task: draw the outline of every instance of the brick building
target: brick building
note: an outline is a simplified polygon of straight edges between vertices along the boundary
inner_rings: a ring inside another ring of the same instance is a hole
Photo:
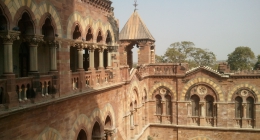
[[[155,64],[155,40],[136,11],[135,10],[119,34],[118,20],[113,15],[112,1],[106,0],[66,0],[62,1],[52,0],[0,0],[0,76],[0,139],[6,140],[15,139],[25,140],[29,139],[44,140],[87,140],[99,140],[103,139],[112,140],[144,139],[163,140],[175,139],[184,140],[215,140],[224,139],[249,140],[260,139],[260,107],[258,99],[260,95],[260,71],[245,71],[231,72],[227,64],[220,64],[218,71],[204,66],[191,69],[185,63],[173,64]],[[139,48],[138,55],[138,67],[133,69],[132,49],[135,45]]]

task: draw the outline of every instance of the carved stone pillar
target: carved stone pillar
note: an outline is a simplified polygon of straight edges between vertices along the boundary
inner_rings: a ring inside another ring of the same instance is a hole
[[[51,58],[50,65],[50,71],[54,72],[57,71],[57,50],[56,52],[57,47],[59,44],[59,42],[53,41],[54,42],[49,42],[50,52],[50,60]]]
[[[106,49],[106,47],[102,45],[100,46],[98,46],[99,52],[99,69],[104,69],[104,63],[103,60],[104,62],[103,57],[104,49]]]
[[[43,36],[41,35],[28,35],[24,36],[24,41],[29,43],[30,51],[30,73],[38,73],[38,54],[37,49],[38,45],[42,40],[43,42]]]
[[[19,40],[19,36],[20,32],[14,31],[1,31],[0,34],[0,39],[1,37],[3,41],[4,51],[4,74],[13,74],[13,48],[12,50],[13,41],[18,40]]]
[[[79,47],[81,48],[78,48],[78,70],[82,70],[83,68],[83,48]]]
[[[107,69],[111,69],[112,67],[111,56],[112,50],[113,52],[113,47],[112,46],[108,46],[107,49],[108,49],[107,60]]]
[[[96,47],[94,46],[96,45],[90,45],[88,46],[90,54],[89,55],[89,69],[87,70],[94,70],[95,69],[94,66],[94,52]]]
[[[3,96],[6,98],[6,102],[4,104],[5,108],[8,108],[17,107],[19,104],[17,97],[16,89],[14,85],[16,85],[15,75],[13,73],[13,51],[12,49],[13,41],[18,40],[19,40],[19,36],[20,32],[16,31],[0,31],[0,38],[2,39],[4,48],[4,72],[3,76],[7,79],[6,87],[6,94]]]

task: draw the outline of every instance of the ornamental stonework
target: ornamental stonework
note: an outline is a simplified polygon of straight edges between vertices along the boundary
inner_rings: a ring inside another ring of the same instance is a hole
[[[201,85],[197,87],[197,92],[201,95],[205,95],[207,92],[207,87]]]

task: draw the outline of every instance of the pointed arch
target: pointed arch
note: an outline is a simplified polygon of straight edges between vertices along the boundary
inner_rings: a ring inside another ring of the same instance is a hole
[[[82,114],[78,116],[71,128],[69,132],[69,139],[76,139],[81,129],[85,130],[85,131],[87,135],[88,134],[90,133],[86,131],[87,130],[91,130],[91,126],[89,118],[84,114]]]
[[[93,42],[94,38],[94,33],[92,32],[94,32],[93,28],[89,25],[88,25],[85,30],[86,35],[85,36],[85,40],[89,42]]]
[[[68,19],[67,32],[67,38],[72,39],[71,32],[72,34],[71,30],[74,29],[73,26],[75,27],[75,24],[77,24],[81,26],[81,31],[85,31],[85,27],[84,29],[85,26],[86,28],[85,21],[80,13],[76,12],[75,12],[71,14]],[[83,32],[82,35],[84,35]]]
[[[216,94],[217,96],[217,100],[220,101],[224,101],[224,95],[223,97],[222,87],[221,89],[220,85],[216,84],[217,82],[212,80],[212,79],[207,78],[203,77],[197,77],[199,78],[195,78],[191,80],[186,84],[185,85],[183,88],[182,92],[181,93],[181,100],[183,100],[184,102],[186,94],[189,89],[193,86],[197,84],[205,84],[209,86]]]
[[[33,33],[34,34],[36,34],[36,25],[37,25],[34,13],[27,7],[21,7],[17,12],[15,16],[14,23],[15,25],[19,26],[19,22],[22,20],[24,15],[28,15],[29,21],[26,22],[30,22],[31,25],[32,23]],[[22,35],[22,31],[21,31],[22,29],[20,28],[21,33]]]
[[[12,23],[12,19],[11,14],[8,8],[5,4],[5,3],[2,2],[4,1],[0,1],[0,9],[1,13],[0,11],[1,17],[2,15],[4,19],[5,17],[6,23],[6,30],[10,30],[11,29],[11,25],[10,24]],[[2,19],[1,19],[2,21],[4,20]]]
[[[42,133],[38,136],[37,140],[51,140],[49,139],[54,140],[62,140],[62,138],[60,134],[57,130],[53,129],[54,128],[47,127],[47,129],[46,127],[44,131],[42,131]]]
[[[48,4],[44,1],[41,3],[40,3],[37,9],[38,9],[38,11],[36,15],[36,19],[39,21],[39,27],[41,27],[40,25],[43,25],[41,21],[42,21],[42,18],[46,19],[46,14],[50,14],[51,15],[52,23],[55,28],[55,33],[59,35],[60,36],[62,36],[62,32],[60,16],[56,9],[52,4]]]
[[[106,104],[104,108],[102,110],[103,114],[102,118],[106,119],[107,115],[108,117],[109,115],[111,120],[112,126],[115,126],[115,119],[116,121],[115,114],[114,110],[112,106],[112,105],[108,103],[109,104]]]
[[[97,43],[103,43],[104,41],[104,34],[102,30],[102,29],[99,28],[96,33],[96,37],[95,38]]]

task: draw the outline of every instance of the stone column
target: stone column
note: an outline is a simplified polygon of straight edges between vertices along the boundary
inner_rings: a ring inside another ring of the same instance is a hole
[[[15,87],[16,83],[15,76],[13,72],[13,48],[12,50],[13,41],[18,40],[19,40],[19,36],[20,32],[18,31],[0,31],[0,38],[1,38],[3,42],[4,52],[4,71],[3,76],[7,81],[5,86],[4,89],[6,89],[6,94],[3,96],[7,99],[6,100],[4,103],[5,108],[9,108],[16,107],[19,105],[19,102],[17,98],[16,88]]]
[[[13,48],[12,50],[13,41],[18,40],[19,40],[19,36],[20,32],[14,31],[0,31],[0,39],[1,37],[3,41],[4,51],[4,74],[13,74]]]
[[[56,49],[58,44],[59,46],[59,44],[55,42],[51,42],[53,43],[50,43],[50,54],[51,60],[50,67],[50,71],[57,71],[57,56]]]
[[[108,46],[110,47],[107,47],[108,51],[107,58],[107,69],[111,69],[112,68],[111,55],[113,48],[112,50],[112,46]]]
[[[103,58],[103,55],[104,49],[107,47],[103,46],[99,46],[99,69],[104,69],[104,67],[103,60],[104,62]]]
[[[94,70],[95,69],[94,66],[94,56],[95,46],[93,45],[89,45],[91,46],[88,46],[90,54],[89,55],[89,66],[88,70]]]
[[[43,36],[41,35],[27,35],[25,36],[24,37],[24,41],[28,42],[29,43],[30,51],[30,73],[38,73],[38,54],[37,50],[38,44],[39,42],[43,41]]]
[[[78,48],[78,70],[82,70],[83,68],[83,48],[79,47],[81,48]]]
[[[205,115],[205,111],[204,102],[199,102],[200,109],[199,110],[199,116],[198,121],[199,119],[198,125],[204,126],[205,124],[205,117],[204,119]]]

